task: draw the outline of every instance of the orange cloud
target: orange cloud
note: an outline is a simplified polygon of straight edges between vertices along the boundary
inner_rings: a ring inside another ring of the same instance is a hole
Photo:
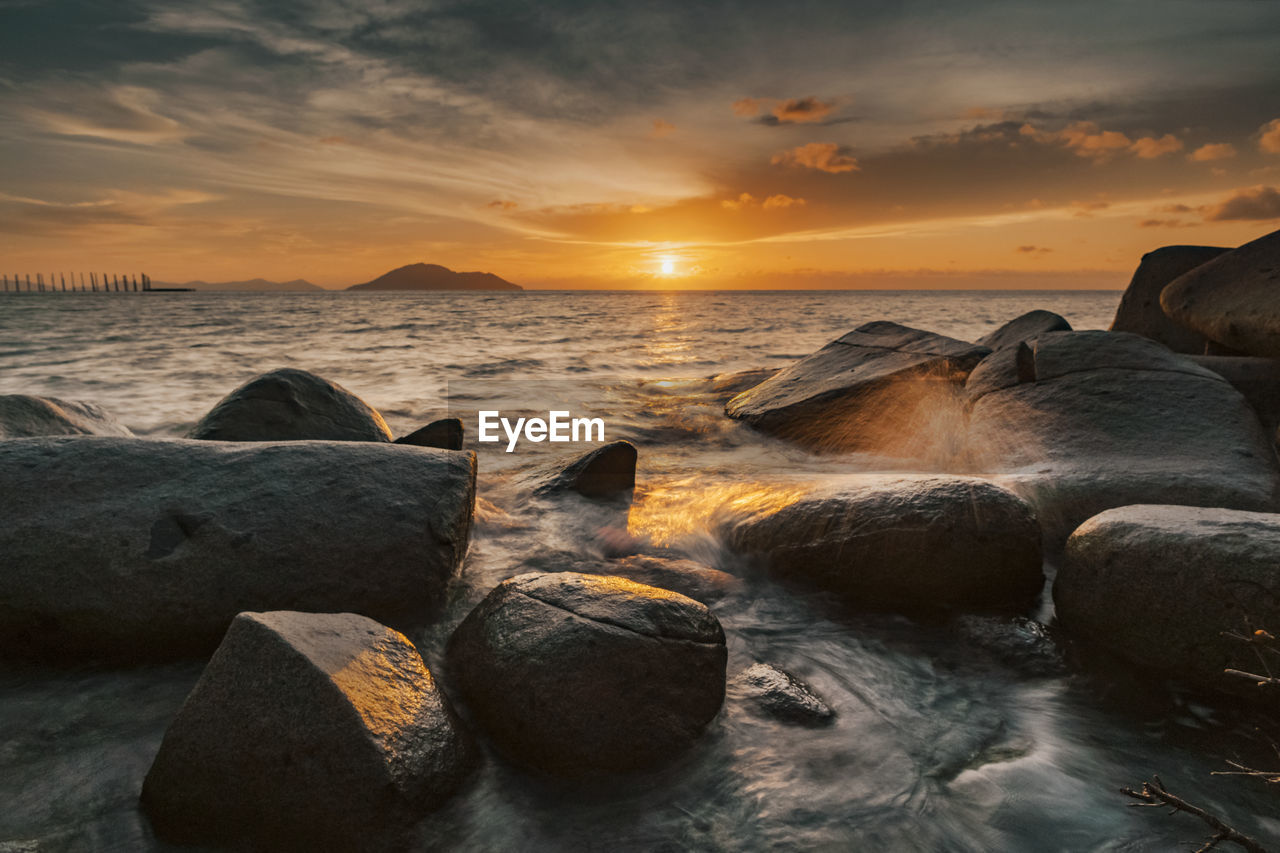
[[[735,115],[742,117],[750,117],[758,115],[761,109],[760,103],[757,99],[747,97],[737,100],[732,104],[732,108]]]
[[[1183,142],[1169,133],[1160,138],[1144,137],[1134,141],[1129,150],[1136,154],[1140,159],[1154,159],[1167,154],[1176,152],[1183,149]]]
[[[492,209],[498,209],[504,211],[516,210],[519,206],[518,202],[506,200],[493,200],[485,206]]]
[[[1054,249],[1033,245],[1023,245],[1018,247],[1014,250],[1018,253],[1027,254],[1040,254],[1052,252]]]
[[[1261,127],[1260,132],[1259,147],[1263,152],[1280,154],[1280,118],[1272,120]]]
[[[769,196],[762,201],[747,193],[742,193],[735,199],[721,200],[721,208],[737,211],[754,208],[761,208],[765,210],[782,209],[806,205],[805,199],[789,197],[783,194],[777,194]]]
[[[1203,145],[1188,155],[1188,159],[1194,162],[1206,162],[1230,158],[1236,156],[1237,152],[1234,146],[1228,143],[1214,143]]]
[[[810,143],[774,155],[770,160],[773,165],[797,166],[814,169],[834,174],[861,170],[857,160],[836,143]]]
[[[650,135],[652,138],[659,139],[667,136],[676,130],[676,126],[662,119],[654,119]]]
[[[1174,228],[1193,227],[1193,223],[1187,223],[1178,219],[1146,219],[1138,223],[1138,227],[1143,228]]]
[[[807,123],[820,121],[832,112],[835,107],[834,103],[820,101],[816,97],[811,96],[803,98],[787,100],[774,106],[772,114],[780,123]]]
[[[1280,219],[1280,191],[1274,187],[1256,186],[1250,188],[1238,189],[1229,197],[1220,203],[1206,209],[1205,216],[1206,221],[1250,221]]]

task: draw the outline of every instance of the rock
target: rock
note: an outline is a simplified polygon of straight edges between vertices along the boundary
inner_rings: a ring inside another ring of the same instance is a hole
[[[132,432],[111,415],[92,403],[16,394],[12,395],[0,395],[0,439],[7,439],[55,435],[94,435],[133,436]]]
[[[1192,354],[1204,354],[1207,341],[1203,335],[1171,319],[1161,308],[1161,293],[1168,284],[1180,276],[1230,250],[1218,247],[1174,245],[1160,248],[1144,255],[1123,295],[1110,328],[1114,332],[1129,332],[1160,342],[1176,352]]]
[[[712,603],[740,590],[743,583],[734,576],[689,559],[659,557],[651,555],[637,554],[605,562],[579,562],[572,565],[572,570],[580,573],[618,576],[640,583],[674,591],[703,603]]]
[[[343,442],[248,443],[84,437],[19,439],[0,443],[0,522],[0,655],[27,651],[72,657],[168,657],[212,651],[236,614],[249,609],[354,610],[388,623],[414,623],[441,599],[466,550],[474,502],[475,458],[471,453]]]
[[[827,725],[834,720],[836,714],[803,683],[784,671],[765,663],[756,663],[741,673],[736,680],[737,686],[765,713],[784,722],[812,726]]]
[[[742,392],[755,387],[779,372],[777,368],[753,368],[735,372],[718,374],[710,378],[710,390],[716,398],[721,398],[724,402]]]
[[[1200,507],[1139,505],[1111,509],[1086,521],[1071,535],[1053,589],[1057,618],[1065,629],[1090,644],[1107,649],[1129,662],[1211,689],[1258,693],[1253,683],[1224,676],[1227,667],[1256,672],[1260,662],[1250,645],[1221,635],[1228,630],[1248,635],[1257,627],[1276,631],[1280,618],[1280,515]]]
[[[224,398],[191,429],[188,438],[225,441],[263,441],[318,440],[391,442],[392,436],[381,415],[358,397],[336,384],[303,370],[284,367],[261,375],[239,387]]]
[[[1021,498],[990,482],[969,477],[906,475],[859,478],[828,491],[814,493],[782,506],[768,508],[723,525],[721,532],[728,546],[737,552],[763,556],[771,569],[782,576],[811,582],[859,605],[939,609],[1026,604],[1042,590],[1041,534],[1034,512]]]
[[[544,495],[571,492],[596,500],[616,500],[630,502],[635,484],[635,473],[638,454],[634,445],[623,439],[602,446],[579,457],[538,487],[536,493]]]
[[[705,606],[679,594],[622,579],[569,573],[519,575],[498,585],[464,621],[450,639],[447,656],[448,672],[475,719],[505,755],[536,770],[569,775],[611,773],[658,766],[689,747],[720,709],[725,691],[726,646],[721,625]]]
[[[867,323],[729,401],[725,414],[764,432],[822,450],[877,450],[901,433],[906,425],[920,420],[922,411],[949,396],[990,349],[889,322]]]
[[[461,420],[457,418],[447,418],[435,421],[403,437],[396,439],[394,443],[454,450],[462,450],[464,437],[464,428]]]
[[[991,475],[1034,503],[1050,543],[1059,545],[1080,522],[1107,508],[1142,502],[1220,506],[1257,510],[1271,509],[1280,478],[1270,440],[1244,398],[1220,376],[1148,339],[1126,333],[1089,331],[1047,333],[1030,344],[1001,350],[973,371],[966,388],[971,400],[969,447],[971,469]]]
[[[1171,282],[1161,293],[1160,302],[1165,313],[1175,321],[1196,331],[1213,341],[1249,355],[1280,358],[1280,229],[1223,254],[1183,274]]]
[[[1043,623],[1022,616],[1004,617],[974,614],[962,614],[951,621],[951,627],[968,645],[976,647],[1007,667],[1033,676],[1051,676],[1061,674],[1065,668],[1062,654]]]
[[[1267,432],[1272,434],[1280,424],[1280,360],[1243,356],[1204,356],[1188,356],[1193,362],[1214,372],[1226,379],[1235,389],[1241,393],[1252,407]]]
[[[478,755],[458,727],[445,695],[439,690],[414,646],[401,634],[364,617],[348,613],[318,614],[281,611],[238,615],[166,734],[144,783],[140,800],[162,838],[185,843],[247,841],[266,849],[379,849],[449,797],[474,767]]]
[[[1056,331],[1071,331],[1072,327],[1066,319],[1050,311],[1037,309],[1026,313],[1006,323],[994,331],[978,340],[978,345],[986,347],[993,351],[1034,338],[1041,334]]]

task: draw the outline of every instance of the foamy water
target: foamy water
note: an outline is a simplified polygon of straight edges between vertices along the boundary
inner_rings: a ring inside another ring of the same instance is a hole
[[[399,436],[447,412],[472,412],[478,399],[501,387],[533,406],[566,383],[602,409],[611,438],[630,438],[641,451],[630,534],[746,576],[745,592],[715,605],[728,637],[730,676],[759,659],[783,667],[810,683],[840,715],[830,729],[795,729],[758,717],[735,691],[695,750],[664,771],[605,785],[580,786],[531,778],[491,758],[470,788],[419,827],[421,849],[496,850],[576,849],[627,850],[860,849],[874,850],[1165,850],[1206,837],[1194,821],[1131,808],[1114,790],[1158,772],[1170,787],[1264,837],[1280,833],[1274,799],[1256,782],[1208,775],[1236,755],[1266,762],[1245,723],[1120,672],[1034,678],[1016,673],[959,640],[952,628],[891,615],[851,613],[822,597],[757,576],[720,549],[708,527],[725,506],[749,507],[816,480],[898,464],[864,457],[817,457],[758,435],[722,416],[723,395],[708,377],[752,368],[783,366],[863,322],[886,319],[971,340],[1032,307],[1057,311],[1079,328],[1106,328],[1119,293],[824,292],[820,293],[224,294],[0,296],[0,390],[96,401],[142,435],[179,435],[225,393],[256,374],[280,366],[301,366],[338,382],[376,406]],[[45,839],[50,850],[137,850],[157,847],[136,805],[137,791],[166,726],[200,672],[196,663],[131,669],[0,669],[0,839]],[[482,509],[470,553],[446,615],[413,637],[434,669],[453,625],[499,580],[530,568],[553,569],[601,554],[601,546],[550,507],[529,501],[520,485],[567,449],[543,444],[512,454],[476,443],[470,421],[468,446],[480,451]]]

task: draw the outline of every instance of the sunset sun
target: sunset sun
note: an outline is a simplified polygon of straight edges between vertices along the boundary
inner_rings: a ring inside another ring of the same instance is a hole
[[[670,259],[662,259],[660,268],[663,275],[672,275],[675,270],[675,263]]]

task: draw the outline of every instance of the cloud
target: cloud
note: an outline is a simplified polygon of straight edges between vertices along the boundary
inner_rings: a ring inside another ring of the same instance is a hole
[[[1228,143],[1213,143],[1203,145],[1188,155],[1188,159],[1194,162],[1206,162],[1230,158],[1236,156],[1237,152],[1234,146]]]
[[[1158,138],[1147,136],[1134,140],[1122,132],[1103,130],[1094,121],[1075,121],[1058,131],[1047,131],[1028,123],[1022,125],[1019,132],[1022,136],[1044,144],[1060,144],[1078,156],[1089,159],[1096,163],[1105,163],[1124,153],[1132,154],[1142,159],[1153,159],[1181,150],[1184,144],[1170,133]]]
[[[788,100],[775,105],[772,110],[772,116],[780,123],[809,123],[821,121],[829,115],[835,107],[834,102],[824,102],[813,96]]]
[[[486,205],[487,208],[500,210],[503,211],[511,211],[519,208],[520,205],[517,202],[509,200],[493,200]]]
[[[1132,143],[1129,149],[1141,159],[1153,159],[1182,150],[1184,146],[1182,141],[1170,134],[1166,134],[1160,138],[1144,137],[1138,139]]]
[[[1041,254],[1053,252],[1053,248],[1042,247],[1034,245],[1021,245],[1016,248],[1015,252],[1023,254]]]
[[[1143,228],[1177,228],[1194,227],[1195,223],[1189,223],[1179,219],[1174,218],[1172,219],[1149,219],[1143,220],[1138,223],[1138,227]]]
[[[1218,204],[1206,209],[1204,218],[1208,221],[1250,221],[1280,219],[1280,190],[1267,186],[1256,186],[1250,188],[1238,189],[1229,197]]]
[[[1260,150],[1267,153],[1271,153],[1280,154],[1280,118],[1269,121],[1259,129],[1260,134],[1259,145]]]
[[[798,166],[835,174],[859,170],[860,166],[855,158],[849,154],[847,149],[834,143],[808,143],[808,144],[775,154],[771,159],[772,165]]]
[[[1107,209],[1111,206],[1110,202],[1101,200],[1083,201],[1073,201],[1067,206],[1074,211],[1073,216],[1080,218],[1092,218],[1095,212]]]
[[[740,117],[753,117],[759,114],[761,110],[761,105],[759,100],[747,97],[733,102],[732,107],[734,114]]]
[[[650,133],[651,138],[658,139],[664,138],[677,130],[675,125],[662,119],[654,119]]]
[[[722,208],[736,211],[757,208],[766,210],[783,209],[805,205],[806,201],[802,198],[795,198],[782,194],[777,194],[766,197],[762,201],[748,193],[741,193],[737,198],[724,200],[720,202]]]

